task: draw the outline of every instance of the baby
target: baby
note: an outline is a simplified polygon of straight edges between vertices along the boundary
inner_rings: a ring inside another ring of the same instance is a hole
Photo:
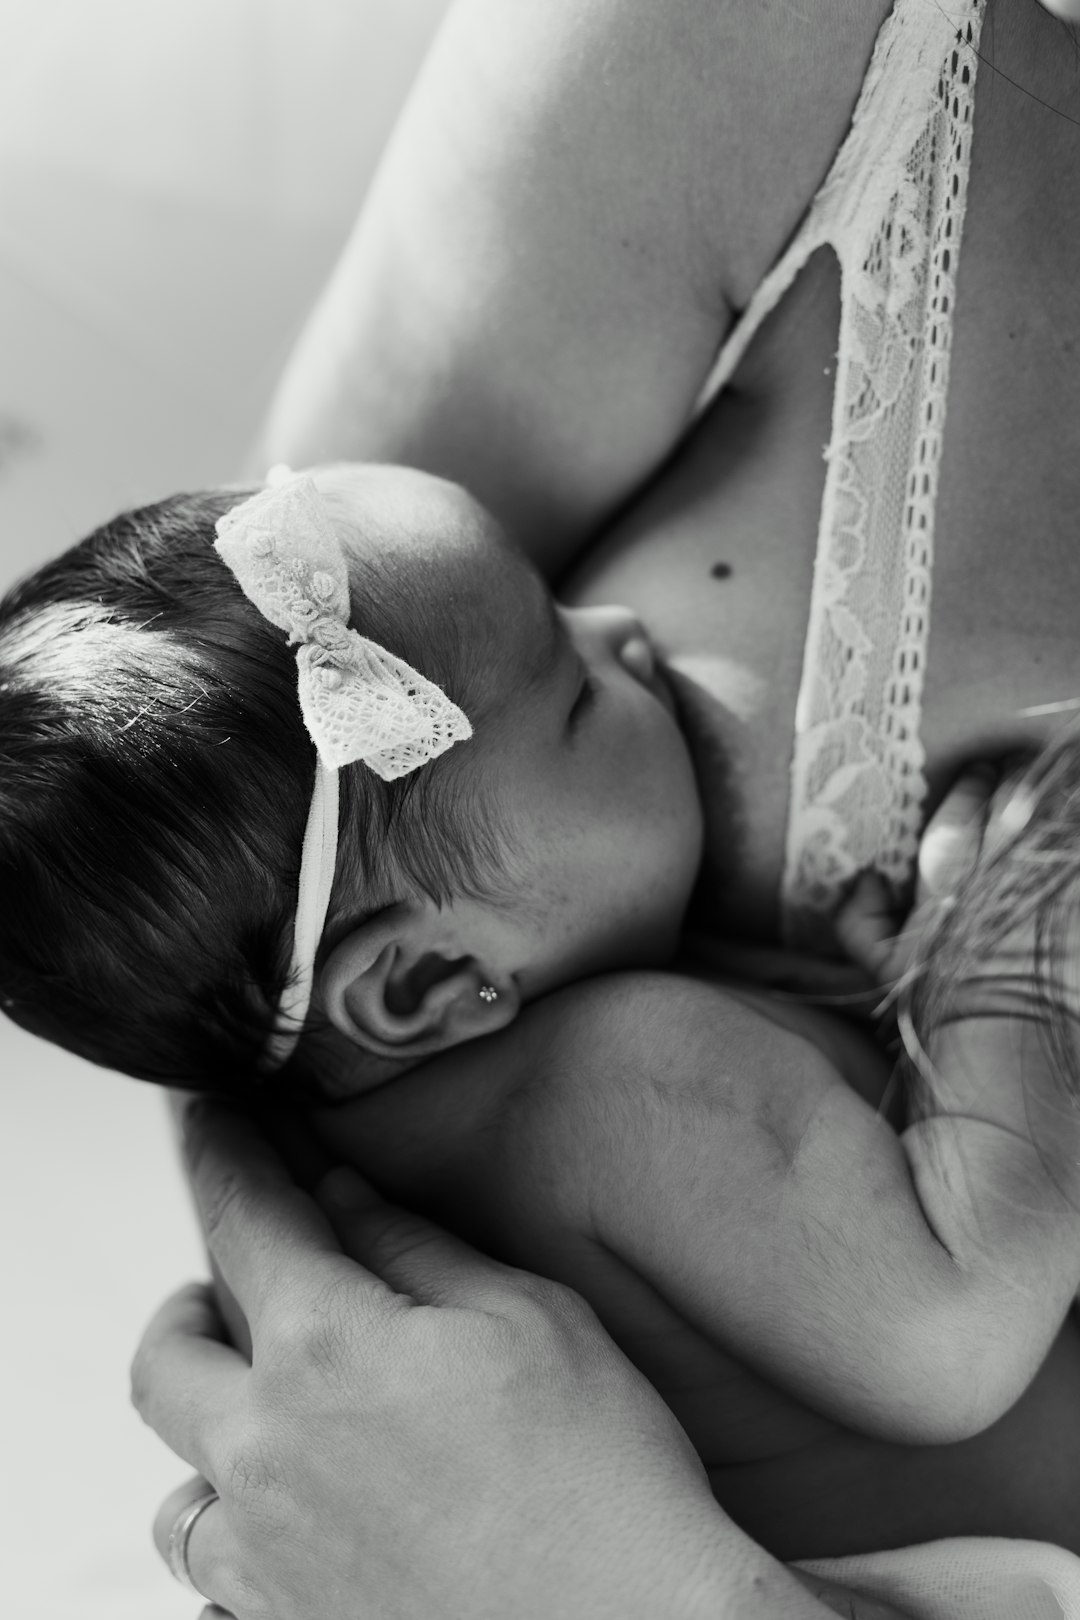
[[[440,1156],[458,1166],[457,1194],[508,1255],[546,1269],[527,1241],[544,1200],[574,1199],[590,1248],[571,1279],[646,1368],[676,1318],[707,1362],[711,1348],[757,1369],[815,1421],[906,1445],[959,1441],[991,1427],[1021,1398],[1056,1339],[1080,1280],[1080,1119],[1058,1085],[1030,1008],[1006,996],[1029,976],[1036,948],[1021,926],[981,965],[985,983],[915,1048],[931,1091],[898,1134],[875,1107],[889,1068],[875,1047],[837,1019],[700,978],[596,975],[671,962],[702,855],[702,817],[690,757],[642,626],[622,609],[563,610],[483,511],[459,489],[405,469],[340,466],[249,493],[189,495],[118,519],[11,593],[0,617],[0,843],[4,890],[0,977],[5,1008],[19,1023],[92,1059],[153,1080],[260,1097],[359,1098],[362,1151],[422,1165],[435,1186]],[[584,1086],[564,1043],[582,1009],[599,1007],[606,1065]],[[627,1100],[617,1078],[619,1039],[656,1048],[650,1094]],[[876,943],[893,972],[908,950]],[[783,1547],[789,1557],[850,1547]]]
[[[214,551],[214,528],[244,497],[223,493],[180,498],[114,522],[12,592],[2,613],[4,938],[0,963],[5,1008],[18,1022],[92,1059],[150,1079],[249,1093],[255,1077],[276,1071],[279,1086],[325,1069],[306,1039],[290,1063],[266,1056],[281,1023],[299,1025],[280,1005],[291,967],[299,857],[309,819],[315,753],[297,701],[297,656]],[[701,816],[687,752],[640,626],[627,613],[559,611],[537,577],[462,491],[402,470],[342,467],[320,477],[326,522],[346,536],[353,625],[424,673],[455,720],[424,768],[354,766],[341,773],[341,838],[320,946],[319,1023],[356,1043],[349,1069],[379,1079],[444,1046],[500,1028],[522,1003],[584,973],[671,956],[701,854]]]

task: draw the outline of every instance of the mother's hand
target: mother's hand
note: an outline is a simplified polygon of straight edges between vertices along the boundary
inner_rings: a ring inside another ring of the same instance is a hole
[[[188,1551],[191,1576],[200,1592],[242,1620],[355,1620],[362,1617],[589,1617],[754,1615],[759,1620],[821,1614],[812,1596],[719,1513],[688,1440],[654,1391],[619,1353],[576,1294],[488,1260],[419,1218],[385,1205],[351,1172],[334,1172],[323,1196],[350,1260],[317,1207],[293,1186],[260,1135],[246,1122],[218,1108],[196,1105],[185,1120],[186,1149],[211,1251],[251,1328],[252,1363],[226,1344],[210,1290],[188,1287],[165,1304],[148,1329],[133,1366],[133,1397],[143,1417],[221,1496],[194,1522]],[[164,1554],[171,1525],[195,1493],[189,1486],[168,1501],[154,1530]]]

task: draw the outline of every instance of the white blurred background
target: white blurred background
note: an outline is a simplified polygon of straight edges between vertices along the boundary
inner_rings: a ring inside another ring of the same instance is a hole
[[[0,589],[119,509],[174,491],[236,477],[279,367],[354,217],[382,145],[446,0],[0,0]],[[203,1269],[184,1192],[173,1164],[160,1099],[151,1089],[86,1066],[0,1023],[0,1603],[12,1620],[194,1620],[200,1605],[165,1575],[148,1537],[157,1502],[187,1472],[139,1422],[127,1404],[127,1363],[144,1321],[166,1292]]]

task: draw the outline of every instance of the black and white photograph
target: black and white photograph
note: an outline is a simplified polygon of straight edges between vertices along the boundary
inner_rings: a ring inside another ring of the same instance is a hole
[[[1080,1620],[1080,0],[0,0],[0,1401],[3,1606],[17,1620]]]

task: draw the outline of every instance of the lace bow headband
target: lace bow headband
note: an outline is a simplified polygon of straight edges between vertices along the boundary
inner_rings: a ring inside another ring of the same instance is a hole
[[[269,1070],[278,1069],[292,1054],[303,1028],[313,991],[315,958],[326,920],[335,872],[338,840],[339,768],[360,760],[385,781],[408,774],[473,734],[467,716],[437,687],[402,660],[349,627],[350,607],[348,564],[329,512],[311,477],[278,474],[269,487],[235,507],[216,523],[216,549],[252,603],[297,646],[298,694],[302,715],[317,752],[315,785],[302,849],[292,962],[263,1064]]]

